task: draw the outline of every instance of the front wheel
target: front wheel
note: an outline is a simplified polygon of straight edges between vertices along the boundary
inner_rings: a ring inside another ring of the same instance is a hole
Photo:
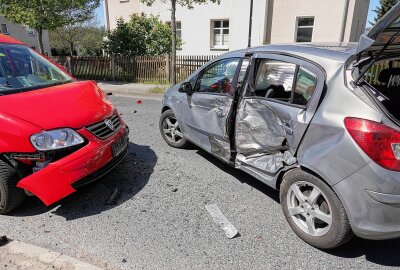
[[[160,118],[159,125],[160,131],[163,138],[166,142],[169,145],[176,148],[185,148],[187,147],[189,143],[184,137],[178,121],[175,116],[172,110],[165,110],[167,111],[163,112]]]
[[[23,190],[16,186],[19,179],[16,172],[13,167],[1,160],[0,161],[0,214],[6,214],[19,206],[24,200],[26,196]]]
[[[281,206],[287,221],[294,232],[303,240],[313,246],[323,249],[331,249],[344,244],[350,240],[353,235],[345,210],[339,199],[330,187],[318,178],[299,169],[294,169],[285,174],[281,186],[280,196]]]

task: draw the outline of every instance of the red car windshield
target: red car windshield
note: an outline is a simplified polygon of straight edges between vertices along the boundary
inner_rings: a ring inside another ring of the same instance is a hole
[[[55,85],[66,83],[72,81],[72,78],[70,77],[49,61],[33,50],[24,45],[0,44],[0,95],[43,88]]]

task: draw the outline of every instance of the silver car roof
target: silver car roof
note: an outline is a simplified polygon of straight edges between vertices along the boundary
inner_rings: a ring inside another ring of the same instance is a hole
[[[273,44],[249,48],[226,53],[214,59],[212,62],[225,58],[242,57],[248,54],[254,54],[273,53],[291,55],[304,58],[319,64],[321,66],[327,71],[332,69],[336,70],[338,66],[342,65],[351,57],[355,54],[357,46],[357,42],[350,42],[346,43],[305,43],[283,44]]]

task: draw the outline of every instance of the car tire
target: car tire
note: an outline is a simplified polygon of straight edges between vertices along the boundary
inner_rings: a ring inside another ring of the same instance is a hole
[[[14,168],[5,162],[0,159],[0,214],[6,214],[13,210],[22,204],[26,196],[24,190],[19,188],[16,186],[19,178]]]
[[[166,143],[171,146],[177,148],[186,148],[189,144],[189,143],[184,137],[182,131],[176,118],[172,110],[168,109],[162,113],[161,118],[160,116],[159,126],[161,134]]]
[[[280,189],[280,196],[281,206],[287,221],[296,235],[309,244],[320,249],[332,249],[342,245],[349,241],[353,235],[346,212],[341,202],[335,193],[328,185],[318,178],[300,169],[293,169],[286,173],[283,178]]]

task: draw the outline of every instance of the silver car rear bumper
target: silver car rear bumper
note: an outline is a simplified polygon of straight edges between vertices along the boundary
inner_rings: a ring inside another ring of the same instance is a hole
[[[400,237],[400,172],[389,171],[381,167],[374,163],[371,163],[332,187],[341,200],[345,208],[354,233],[361,238],[377,240],[380,239],[388,239]]]

